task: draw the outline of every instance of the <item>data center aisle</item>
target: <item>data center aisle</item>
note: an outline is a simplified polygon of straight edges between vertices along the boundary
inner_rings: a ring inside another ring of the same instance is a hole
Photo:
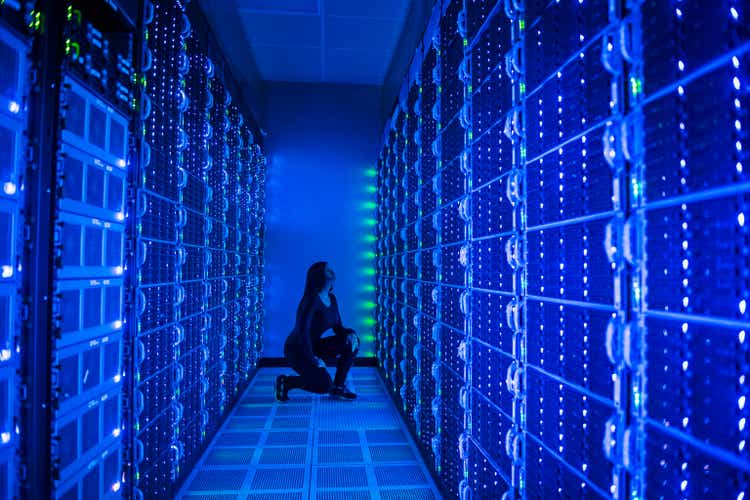
[[[282,368],[263,368],[259,370],[240,402],[234,409],[187,480],[178,498],[185,499],[318,499],[427,500],[441,497],[376,369],[371,367],[353,367],[347,384],[360,395],[355,402],[338,401],[293,390],[287,403],[277,403],[272,396],[275,375],[289,371]]]

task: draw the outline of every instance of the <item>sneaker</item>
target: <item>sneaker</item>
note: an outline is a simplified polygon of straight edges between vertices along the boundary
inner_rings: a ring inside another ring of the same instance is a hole
[[[344,385],[333,385],[329,392],[330,397],[335,399],[344,400],[353,400],[357,398],[357,395],[349,389]]]
[[[280,375],[276,377],[275,384],[275,397],[277,401],[288,401],[289,399],[287,395],[286,382],[286,375]]]

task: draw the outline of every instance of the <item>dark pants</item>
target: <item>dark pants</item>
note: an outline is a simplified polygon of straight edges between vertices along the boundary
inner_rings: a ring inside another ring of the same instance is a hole
[[[339,385],[344,385],[347,376],[359,349],[352,351],[351,346],[346,336],[331,336],[321,339],[313,348],[314,354],[328,363],[336,362],[336,373],[333,382],[326,368],[319,367],[313,362],[304,358],[300,350],[296,349],[294,345],[285,344],[285,356],[293,368],[300,375],[287,377],[286,385],[288,389],[300,388],[307,391],[321,394],[329,392],[332,384]]]

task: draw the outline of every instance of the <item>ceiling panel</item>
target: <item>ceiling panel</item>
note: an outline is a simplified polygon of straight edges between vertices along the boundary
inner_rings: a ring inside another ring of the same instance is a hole
[[[319,16],[300,15],[258,14],[245,13],[241,13],[248,41],[254,46],[266,46],[270,45],[314,47],[321,47],[321,25]]]
[[[303,82],[321,82],[321,53],[319,48],[296,48],[274,47],[256,47],[253,52],[259,69],[265,80],[276,81]]]
[[[326,49],[324,77],[326,81],[341,83],[371,84],[378,85],[382,84],[387,66],[386,59],[380,51],[352,49]]]
[[[327,48],[352,48],[367,49],[371,51],[373,55],[380,54],[381,56],[391,49],[396,43],[401,30],[401,24],[393,20],[388,20],[327,17],[325,27],[325,42]]]
[[[321,0],[325,2],[325,11],[327,15],[348,16],[367,18],[384,18],[399,19],[403,20],[410,4],[410,0]]]
[[[235,0],[236,9],[258,12],[285,13],[298,13],[317,14],[319,0]]]
[[[200,0],[202,5],[216,14],[214,30],[232,46],[242,45],[234,51],[239,54],[250,53],[254,56],[262,79],[269,81],[359,83],[382,85],[412,0]],[[231,25],[233,20],[238,20],[244,35],[230,34],[221,27]]]

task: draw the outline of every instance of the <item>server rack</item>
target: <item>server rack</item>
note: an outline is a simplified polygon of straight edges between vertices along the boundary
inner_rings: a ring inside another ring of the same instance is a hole
[[[136,264],[140,279],[137,298],[138,334],[135,353],[161,352],[161,357],[141,355],[136,400],[140,406],[135,446],[140,463],[134,471],[137,496],[153,497],[173,494],[207,445],[258,365],[262,320],[258,312],[262,303],[262,208],[265,159],[239,106],[233,102],[231,83],[220,53],[213,57],[214,45],[198,9],[180,1],[146,3],[145,69],[145,157],[137,201],[141,214]]]
[[[438,1],[385,133],[378,168],[378,358],[386,379],[447,494],[464,498],[636,498],[677,495],[696,498],[713,494],[742,499],[748,490],[746,302],[746,124],[748,28],[746,2],[508,0],[498,2]],[[408,123],[416,88],[419,114],[416,130]],[[418,332],[412,352],[418,367],[410,370],[411,333]],[[412,375],[413,401],[402,377]],[[418,178],[415,196],[409,196],[414,177]],[[412,212],[420,214],[411,235]],[[418,145],[415,158],[408,140]]]
[[[27,142],[25,132],[28,116],[29,83],[27,78],[30,52],[30,34],[27,28],[28,6],[20,3],[3,7],[0,11],[0,63],[4,69],[0,82],[0,180],[0,264],[0,496],[9,498],[18,494],[18,483],[15,478],[17,469],[21,425],[20,421],[19,378],[23,345],[22,335],[23,307],[22,290],[24,241],[23,236],[23,214],[25,198],[25,178]]]
[[[218,147],[229,151],[214,172],[209,154],[212,64],[209,50],[225,65],[198,7],[179,2],[68,0],[61,2],[4,1],[0,5],[0,117],[0,229],[3,239],[0,257],[0,496],[72,498],[157,497],[175,492],[256,367],[262,345],[263,223],[265,159],[253,133],[257,126],[234,104]],[[219,381],[227,395],[220,405],[210,397],[211,381]],[[211,269],[211,241],[229,241],[216,256],[220,267]],[[215,85],[233,87],[231,74],[224,70]],[[210,370],[211,353],[227,365],[227,370]],[[230,347],[219,352],[224,331],[231,337]],[[211,240],[211,215],[222,221]],[[214,199],[209,186],[218,176],[217,195]],[[219,91],[228,104],[235,90]],[[211,285],[217,286],[218,304],[213,304]],[[212,331],[212,312],[222,331]]]
[[[699,497],[707,492],[739,498],[748,491],[747,416],[745,376],[747,369],[746,261],[747,230],[745,225],[747,166],[746,127],[748,48],[747,3],[731,1],[716,4],[699,3],[668,8],[650,1],[634,6],[623,21],[627,27],[640,27],[640,35],[623,55],[628,63],[624,68],[630,108],[620,141],[623,154],[631,166],[629,185],[630,216],[624,230],[631,230],[637,238],[627,241],[626,258],[632,263],[631,320],[621,331],[623,360],[631,370],[628,437],[633,441],[632,454],[622,453],[638,495],[659,495],[667,489]],[[664,387],[668,376],[673,390]]]
[[[58,16],[64,49],[57,76],[59,84],[55,130],[51,215],[53,235],[51,290],[51,320],[49,332],[51,366],[50,375],[52,489],[54,498],[117,497],[122,489],[123,311],[124,298],[126,191],[131,148],[132,110],[131,87],[134,24],[123,12],[113,7],[95,9],[86,2],[66,2],[50,9],[46,15]]]

